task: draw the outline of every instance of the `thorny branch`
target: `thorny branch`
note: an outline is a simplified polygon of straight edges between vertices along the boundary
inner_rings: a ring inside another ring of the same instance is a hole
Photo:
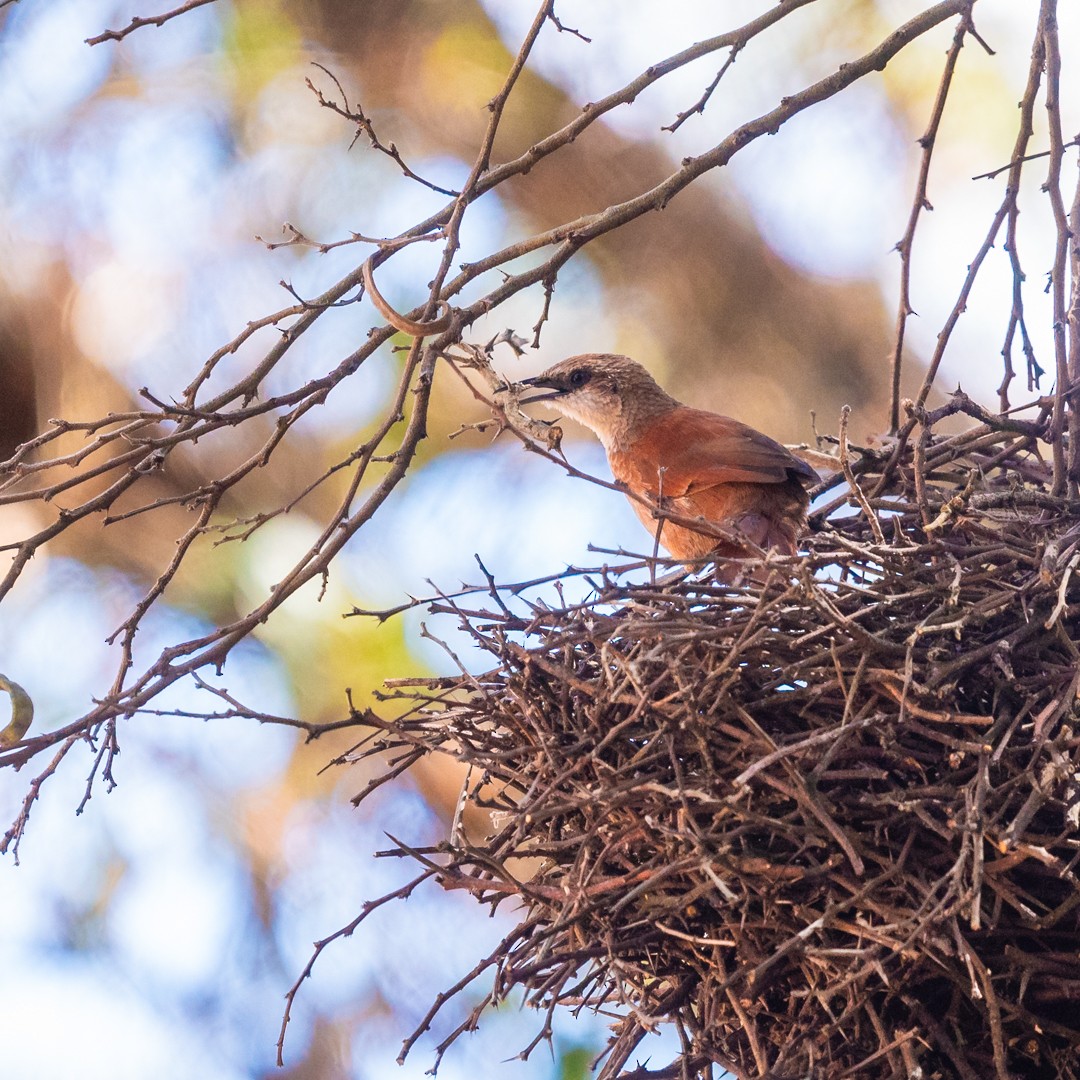
[[[350,108],[346,94],[337,77],[322,64],[315,63],[334,83],[341,98],[341,104],[327,98],[308,78],[306,82],[319,104],[356,124],[356,133],[353,143],[362,135],[366,136],[372,149],[385,155],[395,162],[406,178],[412,180],[437,193],[455,198],[459,197],[460,193],[439,186],[421,177],[404,162],[398,149],[393,143],[385,144],[380,140],[371,121],[359,106]]]
[[[148,26],[161,27],[167,22],[193,10],[199,7],[215,2],[215,0],[186,0],[178,7],[159,15],[144,17],[133,17],[130,23],[124,28],[117,30],[107,30],[96,36],[86,39],[86,44],[93,45],[101,44],[108,41],[120,41],[135,30]]]
[[[1074,499],[1078,493],[1078,477],[1068,466],[1065,453],[1066,403],[1074,400],[1069,373],[1067,350],[1066,303],[1067,273],[1070,237],[1061,187],[1061,173],[1064,155],[1060,100],[1061,61],[1056,0],[1043,0],[1039,18],[1039,26],[1045,54],[1046,91],[1045,95],[1050,147],[1047,177],[1044,188],[1048,195],[1056,233],[1055,253],[1050,276],[1050,291],[1053,302],[1053,340],[1057,389],[1052,425],[1052,442],[1055,475],[1053,493],[1060,495],[1066,492]],[[1074,409],[1069,409],[1068,424],[1074,450],[1080,425]]]
[[[901,374],[906,324],[908,319],[914,312],[911,301],[911,253],[919,217],[924,210],[932,210],[927,191],[931,161],[947,99],[951,88],[957,61],[966,36],[972,25],[970,5],[958,23],[941,78],[927,129],[919,141],[922,151],[920,166],[915,195],[906,230],[896,247],[900,257],[900,294],[892,366],[892,393],[889,423],[889,431],[895,433],[899,426],[900,414]]]
[[[1001,412],[1008,410],[1008,387],[1013,375],[1011,352],[1016,330],[1019,329],[1027,366],[1029,390],[1036,386],[1044,368],[1038,363],[1025,320],[1022,289],[1025,278],[1017,248],[1018,199],[1023,165],[1044,155],[1028,155],[1026,149],[1033,133],[1033,116],[1045,68],[1047,79],[1044,101],[1047,113],[1050,141],[1048,178],[1042,189],[1048,194],[1056,238],[1056,251],[1050,279],[1054,305],[1055,393],[1054,418],[1049,440],[1055,463],[1055,493],[1063,494],[1067,485],[1065,450],[1066,411],[1070,392],[1065,334],[1065,296],[1068,252],[1075,249],[1077,238],[1070,235],[1061,194],[1061,163],[1066,144],[1062,136],[1061,109],[1057,86],[1060,66],[1055,0],[1042,0],[1035,28],[1028,81],[1020,105],[1020,121],[1003,200],[969,266],[956,300],[940,332],[915,403],[923,407],[933,387],[956,326],[965,310],[979,274],[996,241],[1003,223],[1007,222],[1007,246],[1013,275],[1012,305],[1003,348],[1004,374],[999,390]],[[883,472],[877,494],[884,490],[916,424],[910,418],[899,429],[889,468]],[[898,338],[893,359],[900,355],[904,317],[906,258],[902,249],[901,276],[902,317],[898,322]],[[894,363],[894,406],[898,401],[899,372]],[[952,75],[947,64],[943,82]],[[1000,169],[984,175],[998,176]],[[925,192],[920,186],[917,200]],[[1055,281],[1062,291],[1058,296]]]

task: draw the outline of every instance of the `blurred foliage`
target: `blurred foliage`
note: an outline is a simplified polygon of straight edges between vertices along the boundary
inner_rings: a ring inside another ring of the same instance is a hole
[[[225,7],[221,57],[239,103],[248,104],[254,101],[267,84],[304,61],[306,53],[299,29],[290,17],[282,0],[235,0]]]
[[[595,1057],[595,1050],[587,1047],[579,1046],[562,1051],[559,1057],[559,1080],[583,1080],[591,1074],[591,1062]]]

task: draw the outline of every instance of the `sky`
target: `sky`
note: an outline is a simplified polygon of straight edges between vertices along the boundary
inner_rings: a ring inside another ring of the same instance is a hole
[[[0,1032],[4,1079],[256,1077],[270,1072],[283,997],[316,940],[348,921],[364,901],[404,881],[408,867],[371,857],[388,833],[439,840],[445,823],[414,791],[392,791],[357,812],[347,802],[359,783],[343,776],[331,793],[293,799],[273,842],[258,831],[293,759],[294,737],[282,728],[157,716],[126,727],[120,785],[108,795],[100,784],[78,817],[90,754],[61,770],[36,808],[20,863],[0,862]],[[370,231],[391,233],[426,210],[415,194],[375,185],[369,157],[325,152],[344,137],[341,125],[313,105],[301,63],[268,80],[239,134],[230,127],[228,71],[205,58],[221,45],[225,0],[123,43],[131,91],[94,99],[116,46],[88,48],[83,39],[148,8],[99,0],[39,0],[14,7],[0,41],[0,178],[9,196],[0,218],[6,288],[30,297],[59,257],[78,285],[70,317],[79,346],[127,384],[172,390],[181,364],[214,351],[245,320],[282,305],[282,271],[304,293],[353,265],[350,249],[318,259],[269,252],[254,236],[273,237],[292,212],[334,237],[356,226],[349,213],[358,184],[369,194]],[[529,456],[472,449],[423,469],[382,515],[385,532],[361,534],[346,553],[329,602],[346,609],[352,596],[387,604],[477,577],[477,552],[500,580],[521,580],[599,558],[588,547],[638,543],[637,519],[617,495],[605,498]],[[898,241],[910,203],[915,148],[880,86],[867,84],[740,154],[724,178],[783,257],[824,277],[868,276],[895,306]],[[316,1015],[350,1031],[363,1011],[362,1036],[341,1039],[344,1075],[421,1077],[448,1016],[399,1069],[393,1065],[406,1024],[510,926],[458,897],[419,892],[322,957],[300,997],[290,1038],[300,1051]],[[933,185],[933,210],[921,223],[915,248],[912,344],[928,356],[1003,186],[970,177],[1003,164],[1013,133],[993,131],[1002,98],[1018,99],[1027,64],[1030,6],[982,0],[978,27],[998,56],[968,46],[955,115],[947,114]],[[31,689],[43,728],[84,710],[88,689],[107,686],[114,662],[105,642],[138,593],[121,574],[60,558],[40,558],[0,618],[0,669]],[[559,18],[594,38],[590,46],[562,34],[543,38],[537,68],[583,101],[599,97],[654,60],[716,30],[714,5],[697,1],[564,0]],[[992,404],[1008,297],[1007,259],[997,251],[971,301],[941,375]],[[747,51],[697,127],[669,139],[672,154],[765,108],[838,60],[824,53],[782,70]],[[545,340],[546,357],[615,346],[620,328],[587,261],[567,268],[568,298]],[[239,651],[228,667],[229,688],[274,713],[296,712],[299,690],[266,637]],[[438,1074],[447,1080],[484,1074],[485,1063],[514,1056],[533,1020],[508,1007],[448,1053]],[[708,62],[692,66],[610,119],[626,135],[647,139],[699,94],[714,72]],[[1023,195],[1032,329],[1045,356],[1050,324],[1040,286],[1053,243],[1040,215],[1039,171],[1032,170]],[[301,519],[270,527],[253,542],[243,587],[257,598],[316,526]],[[366,307],[319,328],[279,376],[283,384],[345,352],[378,319]],[[385,358],[322,411],[324,431],[350,433],[389,387],[393,364]],[[138,641],[143,656],[206,627],[195,615],[164,607]],[[507,229],[506,211],[494,200],[472,222],[462,257],[488,249]],[[402,620],[411,657],[437,670],[450,670],[447,656],[420,636],[421,611]],[[535,5],[491,0],[489,10],[509,42],[519,37]],[[249,853],[276,844],[277,887],[269,901],[253,884]],[[559,1021],[557,1048],[603,1045],[599,1021]],[[25,790],[25,776],[0,771],[0,817],[11,819]],[[952,30],[940,30],[940,49],[912,59],[902,75],[917,85],[943,57]],[[1080,63],[1065,67],[1070,132],[1080,127]],[[540,1051],[505,1076],[552,1077],[552,1059]],[[384,286],[393,299],[419,265],[400,258]],[[765,5],[737,0],[724,6],[724,25],[740,23]],[[522,300],[500,312],[499,324],[529,325],[535,316]],[[1080,41],[1080,11],[1063,4],[1062,42]],[[604,476],[599,447],[574,447],[577,465]],[[924,6],[891,0],[880,5],[884,24]],[[424,167],[452,180],[461,163],[433,160]],[[168,704],[195,707],[194,691],[178,687]],[[314,626],[318,610],[308,596],[294,610]],[[9,514],[0,520],[3,537],[21,524]],[[425,525],[438,516],[438,545]]]

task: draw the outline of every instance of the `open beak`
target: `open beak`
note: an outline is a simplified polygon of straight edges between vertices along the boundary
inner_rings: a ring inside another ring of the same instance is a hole
[[[529,404],[551,400],[562,396],[567,393],[567,388],[555,380],[542,375],[522,380],[520,385],[542,388],[549,388],[547,392],[520,399],[519,404]]]

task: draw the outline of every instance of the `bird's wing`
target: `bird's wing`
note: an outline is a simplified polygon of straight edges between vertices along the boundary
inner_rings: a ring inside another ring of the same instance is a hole
[[[662,416],[649,427],[634,444],[631,454],[612,454],[612,466],[617,478],[634,488],[647,491],[655,497],[661,486],[665,497],[678,498],[720,485],[733,483],[780,484],[793,476],[804,483],[816,482],[818,478],[814,470],[773,439],[736,420],[701,410],[683,407]]]

